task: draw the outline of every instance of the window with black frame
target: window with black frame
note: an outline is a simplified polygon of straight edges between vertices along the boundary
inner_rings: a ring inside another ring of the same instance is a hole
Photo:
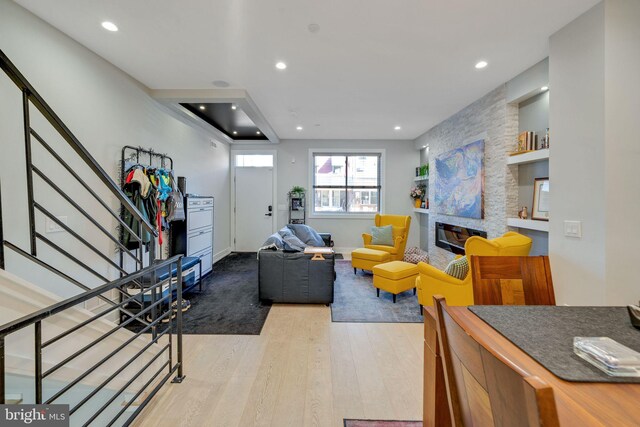
[[[381,160],[381,153],[313,153],[313,214],[357,214],[376,213],[380,211],[381,178],[380,174]]]

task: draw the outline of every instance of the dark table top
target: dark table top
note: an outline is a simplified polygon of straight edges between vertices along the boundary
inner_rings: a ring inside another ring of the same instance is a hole
[[[576,355],[573,350],[573,338],[577,336],[584,337],[608,337],[640,353],[640,331],[631,325],[626,307],[585,307],[563,306],[470,306],[469,310],[555,375],[567,381],[592,382],[640,383],[640,378],[618,377],[609,376]]]

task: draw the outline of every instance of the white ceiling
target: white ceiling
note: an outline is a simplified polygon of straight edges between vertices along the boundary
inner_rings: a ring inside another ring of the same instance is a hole
[[[14,0],[21,5],[153,89],[213,89],[212,80],[227,80],[234,88],[245,88],[281,138],[366,139],[412,139],[548,55],[548,37],[595,4],[598,0],[210,0]],[[99,26],[103,20],[113,21],[120,28],[118,33],[107,32]],[[473,66],[481,58],[490,62],[486,69],[478,71]],[[285,61],[289,67],[283,72],[274,68],[276,61]],[[307,29],[310,23],[318,24],[321,30],[314,34]]]

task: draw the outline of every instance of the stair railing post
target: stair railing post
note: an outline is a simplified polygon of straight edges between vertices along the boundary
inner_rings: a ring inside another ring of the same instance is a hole
[[[4,244],[3,224],[2,220],[3,218],[2,205],[2,200],[1,181],[0,184],[0,269],[5,269],[5,265]]]
[[[150,281],[150,285],[154,287],[151,290],[151,303],[153,306],[151,311],[152,321],[153,322],[157,319],[158,315],[158,307],[155,305],[158,300],[158,287],[154,286],[157,284],[157,271],[153,268],[151,275]],[[149,266],[153,265],[155,260],[156,254],[155,240],[152,235],[149,244]],[[157,337],[157,325],[152,326],[152,338],[154,341]],[[162,295],[162,289],[160,289],[160,295]],[[169,281],[171,279],[169,276]]]
[[[185,377],[183,371],[182,338],[182,323],[183,319],[182,312],[182,256],[177,261],[177,275],[176,279],[177,281],[176,286],[177,294],[176,305],[177,303],[176,316],[177,330],[176,334],[177,354],[177,362],[178,366],[177,375],[172,381],[174,383],[181,383]]]
[[[31,255],[36,256],[36,237],[35,214],[34,199],[33,176],[32,150],[31,141],[30,113],[29,112],[29,93],[27,89],[23,89],[22,93],[23,107],[23,118],[25,145],[26,177],[27,182],[28,214],[30,237],[30,249]]]
[[[0,338],[0,404],[6,404],[5,394],[6,390],[5,389],[5,335]]]
[[[35,341],[34,356],[35,372],[34,376],[35,384],[35,404],[42,404],[42,383],[43,379],[42,364],[42,326],[41,321],[37,321],[34,325],[35,329]]]

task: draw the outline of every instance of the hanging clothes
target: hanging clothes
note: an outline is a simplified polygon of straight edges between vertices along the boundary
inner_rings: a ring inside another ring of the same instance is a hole
[[[157,202],[157,191],[153,182],[149,178],[145,168],[139,165],[134,165],[126,174],[126,178],[123,187],[123,191],[131,200],[141,214],[148,222],[153,223],[156,217],[158,211]],[[124,221],[127,226],[137,234],[139,233],[139,221],[135,219],[129,211],[125,209],[124,216]],[[138,249],[140,246],[136,238],[124,229],[123,238],[123,244],[129,249]],[[144,246],[148,245],[151,240],[151,235],[148,231],[143,229],[140,236]]]

